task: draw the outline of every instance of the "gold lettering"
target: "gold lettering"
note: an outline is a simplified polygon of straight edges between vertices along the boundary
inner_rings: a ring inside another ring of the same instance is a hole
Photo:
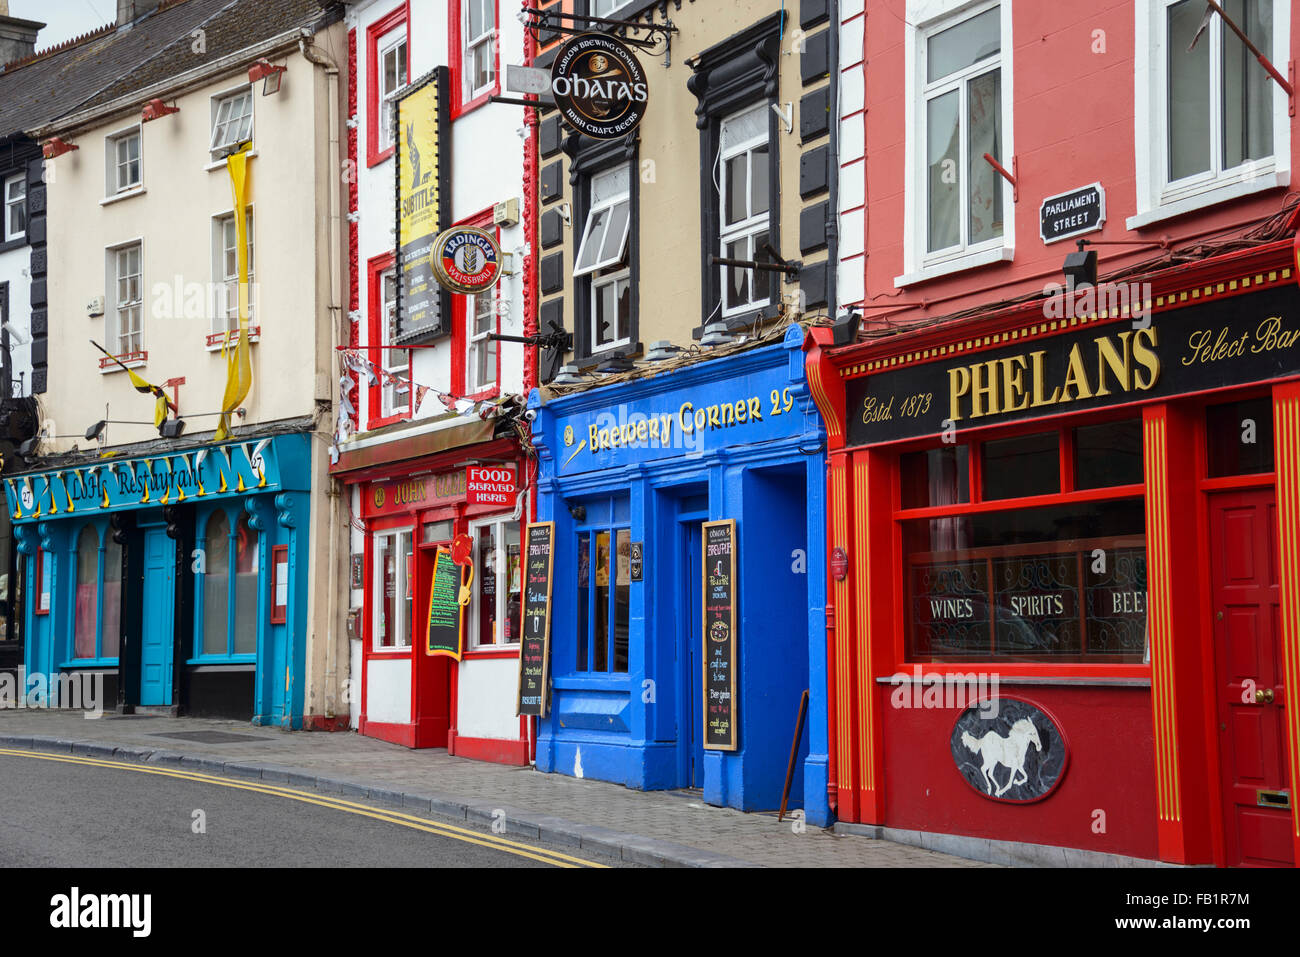
[[[658,441],[659,437],[659,419],[655,418],[649,419],[648,428],[648,436],[651,441]]]
[[[599,445],[599,434],[597,426],[591,425],[589,428],[589,444],[591,452],[595,452],[598,451]]]
[[[670,416],[664,415],[662,418],[662,424],[660,438],[661,445],[667,447],[670,443],[670,435],[672,420]]]
[[[719,408],[717,405],[713,405],[708,408],[708,426],[712,429],[720,428],[719,413]]]
[[[1135,376],[1135,386],[1138,390],[1147,391],[1154,387],[1160,375],[1160,359],[1154,350],[1158,343],[1157,329],[1153,326],[1138,331],[1133,342],[1133,355],[1137,362],[1149,371],[1149,375],[1144,383],[1140,374]]]
[[[643,419],[636,424],[636,436],[637,440],[643,443],[647,441],[648,435],[648,426],[647,421]]]
[[[706,427],[708,419],[706,409],[700,408],[695,411],[694,418],[695,429],[702,432]]]
[[[1027,363],[1025,357],[1021,355],[1001,359],[1004,409],[1005,412],[1021,411],[1028,407],[1029,399],[1024,390],[1023,373]]]
[[[1065,383],[1061,391],[1061,402],[1068,402],[1077,399],[1086,399],[1092,396],[1091,387],[1086,377],[1086,372],[1080,346],[1076,343],[1072,348],[1070,352]],[[1076,393],[1073,397],[1069,394],[1072,387]]]
[[[1000,412],[996,365],[996,360],[971,365],[971,391],[972,407],[971,418],[975,419],[987,415],[996,415]]]
[[[1132,345],[1130,341],[1132,333],[1127,331],[1119,334],[1123,349],[1122,357],[1108,336],[1099,337],[1096,341],[1098,349],[1098,385],[1094,395],[1099,397],[1109,395],[1110,391],[1107,385],[1107,367],[1113,373],[1122,391],[1127,392],[1131,390]]]
[[[1045,382],[1044,358],[1046,355],[1046,351],[1036,351],[1031,353],[1032,365],[1033,399],[1030,406],[1034,408],[1046,405],[1056,404],[1060,399],[1061,390],[1058,386],[1053,392],[1050,398],[1044,398],[1043,389]]]
[[[734,407],[734,415],[737,423],[744,423],[747,417],[746,408],[746,402],[743,400],[737,400]]]
[[[954,422],[962,420],[960,399],[969,392],[971,381],[970,373],[965,366],[948,369],[950,384],[950,419]]]
[[[689,402],[684,402],[679,410],[679,419],[682,432],[689,434],[694,431],[691,422],[693,409],[693,405]]]
[[[720,418],[723,426],[730,426],[736,424],[733,404],[726,403],[721,406],[720,413]]]
[[[761,405],[760,401],[758,397],[751,397],[748,401],[748,414],[750,419],[756,421],[762,420]]]

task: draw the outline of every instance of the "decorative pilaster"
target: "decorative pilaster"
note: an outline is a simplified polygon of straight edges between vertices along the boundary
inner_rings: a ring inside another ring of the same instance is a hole
[[[1281,601],[1281,636],[1283,683],[1286,693],[1283,701],[1286,754],[1292,793],[1292,830],[1296,859],[1300,861],[1300,806],[1295,797],[1300,777],[1300,382],[1275,387],[1273,395],[1275,443],[1277,508],[1279,526],[1278,552]]]

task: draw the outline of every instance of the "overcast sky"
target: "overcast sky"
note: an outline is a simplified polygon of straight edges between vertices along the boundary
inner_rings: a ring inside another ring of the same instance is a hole
[[[17,18],[43,22],[48,25],[38,33],[37,49],[42,50],[102,26],[112,21],[116,14],[116,0],[9,0],[10,15]]]

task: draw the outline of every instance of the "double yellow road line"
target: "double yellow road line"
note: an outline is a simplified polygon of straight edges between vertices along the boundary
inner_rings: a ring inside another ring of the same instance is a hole
[[[561,853],[400,812],[376,808],[343,799],[266,783],[237,780],[192,771],[153,767],[136,763],[17,749],[0,748],[0,755],[29,758],[164,776],[269,795],[345,812],[476,845],[555,866],[569,868],[607,866]]]

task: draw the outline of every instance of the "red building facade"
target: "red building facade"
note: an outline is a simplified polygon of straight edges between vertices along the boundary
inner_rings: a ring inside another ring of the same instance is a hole
[[[814,329],[808,340],[809,380],[829,431],[831,795],[841,821],[998,842],[1014,856],[1044,858],[1032,845],[1189,864],[1294,865],[1300,838],[1293,786],[1300,769],[1300,343],[1295,200],[1289,195],[1295,126],[1290,67],[1295,13],[1289,0],[1239,1],[1208,17],[1202,0],[1072,4],[892,0],[843,11],[842,195],[863,201],[841,203],[842,276],[862,276],[861,321]]]

